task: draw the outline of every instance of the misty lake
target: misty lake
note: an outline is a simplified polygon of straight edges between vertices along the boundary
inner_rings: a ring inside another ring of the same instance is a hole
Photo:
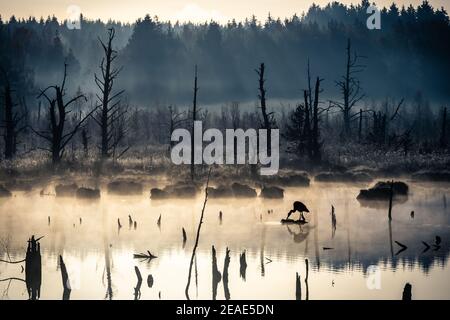
[[[409,183],[410,194],[406,202],[394,203],[392,221],[389,225],[386,205],[362,206],[356,199],[359,190],[367,185],[312,183],[309,188],[286,188],[284,200],[244,199],[229,200],[208,199],[189,291],[190,299],[224,299],[228,296],[232,299],[296,299],[296,273],[300,276],[302,299],[401,299],[405,283],[412,284],[412,299],[450,299],[449,235],[450,231],[449,185]],[[148,192],[140,196],[113,196],[103,192],[99,201],[88,201],[39,195],[39,189],[28,192],[15,192],[12,198],[0,199],[0,260],[20,260],[25,258],[28,237],[41,235],[42,277],[39,299],[63,299],[63,289],[58,257],[63,256],[72,288],[69,299],[186,299],[185,292],[191,255],[204,198],[203,193],[193,200],[150,200]],[[0,299],[28,299],[23,264],[0,263]],[[292,207],[294,200],[303,201],[312,213],[304,214],[309,223],[304,225],[284,225],[279,222]],[[212,245],[216,249],[217,269],[223,274],[226,247],[230,250],[230,261],[228,269],[228,283],[213,281]],[[133,255],[148,251],[158,257],[151,260],[135,259]],[[140,270],[143,280],[139,293],[135,292],[137,281],[135,266]],[[331,204],[335,207],[337,226],[333,237],[331,213]],[[240,269],[240,255],[246,251],[246,270]],[[433,246],[437,235],[443,240],[439,246]],[[183,246],[182,227],[186,230],[187,240]],[[395,241],[408,246],[405,251]],[[129,214],[134,223],[129,227]],[[119,231],[117,219],[123,224]],[[430,245],[428,251],[422,241]],[[156,223],[161,215],[161,224]]]

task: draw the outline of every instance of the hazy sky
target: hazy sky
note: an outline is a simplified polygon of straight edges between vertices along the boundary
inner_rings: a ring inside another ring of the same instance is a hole
[[[26,17],[30,16],[41,17],[46,17],[53,14],[62,20],[69,16],[68,9],[71,5],[76,5],[87,18],[99,18],[106,21],[110,18],[128,22],[132,22],[148,13],[152,16],[157,15],[162,20],[203,22],[212,19],[223,23],[232,18],[242,20],[254,14],[261,20],[265,19],[269,11],[275,17],[282,17],[291,16],[295,13],[300,14],[308,8],[313,2],[320,5],[327,4],[330,0],[14,0],[0,0],[0,13],[3,19],[7,19],[13,14],[17,17]],[[448,11],[450,0],[430,0],[429,2],[435,7],[444,6]],[[400,6],[411,3],[416,7],[423,0],[399,0],[394,2]],[[392,0],[374,0],[378,6],[386,6],[393,2]],[[344,3],[359,3],[359,0],[339,0]]]

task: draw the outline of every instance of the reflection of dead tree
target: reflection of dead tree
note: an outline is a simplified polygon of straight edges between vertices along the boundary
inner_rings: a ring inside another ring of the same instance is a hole
[[[9,263],[14,264],[18,263],[25,262],[25,280],[20,278],[15,277],[11,277],[4,279],[0,279],[0,282],[9,282],[8,287],[13,280],[25,282],[30,301],[39,299],[40,295],[40,290],[42,278],[42,270],[40,250],[40,245],[39,241],[42,237],[35,239],[34,234],[28,241],[28,245],[25,259],[18,261],[12,261],[7,252],[8,260],[1,260],[1,262]],[[6,290],[4,294],[7,294],[7,290]]]
[[[265,275],[265,271],[264,256],[265,246],[266,230],[265,225],[264,223],[261,238],[261,243],[260,258],[260,262],[261,276],[264,277]]]
[[[223,275],[224,294],[226,300],[230,300],[230,293],[228,285],[228,269],[230,261],[230,251],[227,247],[226,250],[226,254],[224,262]]]
[[[189,268],[187,284],[185,290],[185,294],[187,299],[189,300],[189,289],[191,278],[192,269],[193,265],[194,259],[198,245],[200,234],[201,226],[203,222],[204,211],[205,211],[207,201],[208,197],[208,188],[211,171],[211,168],[209,171],[205,189],[205,197],[201,214],[197,230],[196,238],[193,249]]]
[[[218,285],[221,280],[222,277],[220,271],[218,270],[217,263],[216,251],[214,246],[212,246],[212,300],[216,300],[217,294],[217,289]]]
[[[390,219],[388,222],[389,231],[389,235],[390,249],[391,257],[393,260],[394,256],[393,248],[392,231],[392,224]]]
[[[334,238],[336,230],[337,223],[336,219],[335,210],[334,206],[332,205],[331,217],[332,227],[332,238]]]
[[[63,300],[69,300],[70,298],[71,288],[69,278],[67,271],[66,266],[63,260],[63,258],[60,254],[59,259],[60,267],[61,271],[63,288],[64,288],[63,296]]]
[[[137,278],[137,283],[135,288],[134,289],[134,298],[135,300],[139,300],[141,296],[141,292],[140,290],[142,283],[142,277],[139,269],[136,265],[135,267],[135,271]]]
[[[187,237],[186,232],[184,228],[182,228],[183,243],[183,247],[184,249],[187,239]]]

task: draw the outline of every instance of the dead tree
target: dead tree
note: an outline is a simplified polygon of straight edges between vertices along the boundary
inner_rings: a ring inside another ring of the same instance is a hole
[[[187,300],[190,300],[189,295],[189,290],[191,279],[192,269],[194,261],[194,259],[196,256],[196,252],[198,245],[200,236],[201,226],[203,223],[203,219],[207,201],[208,199],[208,191],[209,181],[211,172],[211,168],[209,171],[207,180],[205,188],[205,196],[198,226],[196,236],[192,253],[189,268],[187,284],[185,289],[185,293]],[[158,222],[160,221],[159,219]]]
[[[172,107],[173,106],[168,106],[170,120],[169,121],[169,150],[170,152],[172,148],[175,143],[175,142],[171,140],[171,136],[174,130],[181,127],[184,123],[185,124],[188,119],[186,117],[186,113],[184,112],[178,112],[178,110],[177,109]]]
[[[304,91],[304,102],[297,107],[290,115],[290,124],[288,124],[284,136],[288,142],[288,152],[296,153],[298,156],[302,156],[306,153],[310,160],[317,162],[321,161],[321,155],[322,143],[320,137],[320,114],[329,109],[319,108],[319,96],[322,91],[320,88],[320,83],[324,80],[317,77],[314,90],[314,98],[312,98],[312,92],[310,91],[309,64],[308,65],[308,89]]]
[[[25,265],[25,278],[27,289],[29,296],[29,300],[35,300],[39,299],[40,295],[40,291],[42,279],[42,269],[40,249],[40,245],[39,240],[42,238],[35,239],[34,234],[28,241],[28,245],[26,254]]]
[[[197,99],[198,87],[197,83],[198,79],[197,70],[197,65],[195,66],[194,85],[193,108],[192,109],[192,135],[194,134],[194,130],[195,122],[197,119],[197,111],[198,113],[197,106]],[[194,140],[192,137],[191,142],[191,161],[190,170],[191,180],[193,181],[195,177],[194,156],[195,152],[194,148],[195,148]]]
[[[344,138],[350,138],[351,134],[351,122],[358,113],[352,113],[352,110],[358,102],[362,100],[365,96],[362,90],[359,79],[357,78],[357,74],[363,71],[364,65],[359,64],[359,60],[363,57],[354,52],[352,54],[351,44],[351,40],[348,38],[346,52],[346,63],[345,74],[343,75],[341,80],[336,81],[336,85],[342,94],[342,101],[338,102],[334,101],[332,102],[334,106],[341,110],[343,118],[343,134]]]
[[[390,143],[399,137],[393,135],[391,138],[389,130],[390,124],[395,120],[399,113],[399,111],[404,101],[403,97],[395,108],[391,115],[388,111],[388,103],[386,103],[386,108],[385,112],[370,110],[366,110],[366,112],[373,112],[373,125],[372,132],[369,133],[368,137],[371,141],[380,145],[384,145],[388,141],[390,145]],[[360,113],[364,112],[360,110]]]
[[[79,118],[69,130],[66,125],[67,116],[71,111],[71,105],[80,99],[84,99],[87,100],[83,94],[78,95],[65,102],[65,87],[67,76],[67,64],[64,64],[64,75],[61,85],[56,85],[50,86],[40,92],[37,99],[45,98],[48,103],[48,121],[46,129],[39,130],[31,129],[35,134],[47,141],[49,147],[41,147],[40,149],[50,152],[53,164],[58,164],[61,160],[64,154],[65,149],[67,145],[72,139],[83,124],[92,114],[95,110],[95,108],[84,116]],[[52,88],[54,91],[54,96],[50,97],[48,93]]]
[[[120,141],[117,138],[117,125],[127,112],[127,108],[122,108],[119,97],[123,94],[124,90],[113,93],[113,85],[122,68],[114,68],[112,65],[117,56],[117,51],[112,48],[112,43],[115,36],[115,31],[113,27],[108,30],[108,39],[106,45],[99,37],[99,41],[104,51],[104,56],[100,64],[101,76],[99,77],[95,73],[95,82],[101,94],[97,94],[98,104],[99,109],[95,113],[93,118],[100,128],[101,139],[101,143],[99,147],[102,158],[107,158],[112,155]]]
[[[315,161],[321,161],[321,148],[322,144],[320,140],[319,121],[319,93],[321,92],[320,88],[320,84],[322,80],[318,76],[316,79],[314,99],[313,106],[313,115],[311,141],[311,159]]]
[[[3,122],[2,126],[4,129],[3,136],[5,145],[4,154],[5,159],[10,159],[14,157],[16,153],[18,143],[17,138],[18,134],[26,128],[26,125],[21,128],[18,127],[20,123],[25,116],[25,114],[20,116],[19,114],[14,112],[14,108],[19,104],[13,103],[12,90],[7,73],[1,69],[5,79],[5,83],[3,88],[2,97],[4,107]]]
[[[263,120],[262,125],[262,129],[268,130],[267,140],[268,142],[267,149],[270,154],[270,139],[271,141],[270,129],[275,125],[274,114],[273,112],[268,112],[266,104],[265,74],[265,64],[261,62],[259,69],[255,70],[258,75],[258,82],[259,86],[258,88],[259,92],[258,97],[260,101],[260,106]]]

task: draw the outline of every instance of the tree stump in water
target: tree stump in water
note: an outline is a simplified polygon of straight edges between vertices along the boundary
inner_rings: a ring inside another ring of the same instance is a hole
[[[35,239],[34,235],[28,240],[28,244],[25,262],[25,277],[26,285],[30,300],[35,300],[39,299],[40,295],[40,290],[42,278],[42,271],[40,249],[40,245],[39,240],[42,238]]]

